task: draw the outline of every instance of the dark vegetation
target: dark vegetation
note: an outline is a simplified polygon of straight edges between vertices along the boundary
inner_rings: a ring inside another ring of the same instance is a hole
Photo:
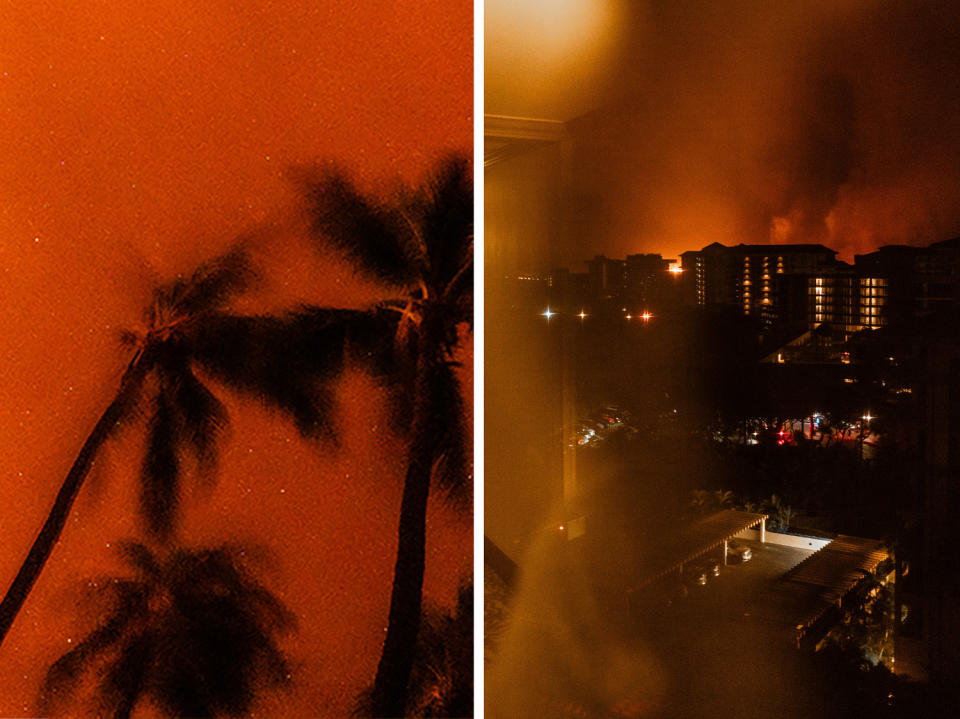
[[[305,182],[317,245],[343,250],[360,271],[382,282],[387,299],[363,311],[308,306],[279,316],[239,316],[229,313],[229,301],[257,279],[243,245],[157,290],[140,330],[124,332],[122,345],[131,358],[116,395],[85,442],[32,549],[0,606],[0,642],[5,637],[51,553],[97,453],[123,427],[145,420],[146,440],[140,475],[141,541],[123,545],[133,575],[99,579],[103,617],[97,627],[49,669],[39,702],[45,711],[66,711],[74,700],[96,696],[101,716],[127,717],[145,700],[173,718],[247,714],[258,691],[290,683],[290,671],[276,639],[295,625],[282,603],[247,573],[240,548],[187,548],[177,533],[183,476],[213,477],[219,444],[229,420],[224,404],[202,383],[200,370],[233,391],[253,396],[290,418],[305,439],[317,439],[335,450],[338,435],[331,384],[347,366],[361,367],[382,381],[396,418],[395,430],[408,432],[407,472],[399,518],[399,544],[386,641],[368,705],[372,715],[466,716],[472,712],[471,630],[470,591],[464,588],[453,616],[430,610],[424,619],[421,605],[427,502],[435,482],[444,497],[466,512],[471,488],[471,466],[463,404],[453,358],[465,328],[472,328],[473,199],[468,162],[453,157],[419,190],[403,190],[389,201],[360,195],[340,171],[319,175]]]

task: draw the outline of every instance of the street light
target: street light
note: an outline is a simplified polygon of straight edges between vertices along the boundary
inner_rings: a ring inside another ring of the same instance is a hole
[[[545,311],[540,315],[544,316],[548,321],[557,313],[551,311],[549,307],[547,307]]]
[[[862,462],[863,456],[863,446],[865,437],[864,434],[864,426],[861,424],[859,436],[859,458]],[[874,418],[868,411],[861,419],[867,422],[866,430],[869,432],[869,422]]]

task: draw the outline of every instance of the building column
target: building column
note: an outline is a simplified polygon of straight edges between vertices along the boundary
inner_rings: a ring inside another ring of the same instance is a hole
[[[761,519],[760,532],[761,537],[760,538],[762,543],[765,543],[765,528],[766,518]]]

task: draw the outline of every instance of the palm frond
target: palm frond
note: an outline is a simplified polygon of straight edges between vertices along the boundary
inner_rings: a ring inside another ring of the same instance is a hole
[[[241,549],[229,546],[212,549],[179,549],[158,557],[141,543],[121,542],[121,550],[140,577],[136,580],[118,579],[105,583],[108,588],[123,587],[119,594],[127,601],[114,607],[104,623],[52,666],[43,698],[50,707],[78,691],[76,678],[93,667],[101,678],[94,690],[101,707],[100,716],[128,717],[141,700],[148,699],[170,717],[245,716],[257,692],[288,683],[292,672],[276,638],[296,625],[296,618],[273,594],[251,577],[240,561]]]
[[[468,582],[459,586],[457,603],[453,611],[430,608],[425,610],[417,640],[417,651],[410,682],[410,715],[420,717],[472,717],[473,693],[473,585]]]
[[[198,325],[196,335],[192,340],[195,360],[206,370],[226,384],[290,415],[303,436],[334,439],[334,395],[328,384],[344,370],[347,341],[354,356],[365,356],[370,363],[385,362],[384,357],[390,349],[375,332],[384,322],[373,314],[355,310],[335,310],[315,308],[276,317],[233,317],[225,315],[211,315]]]
[[[441,362],[433,371],[430,379],[431,387],[431,429],[434,433],[437,453],[436,477],[440,487],[455,505],[462,507],[467,505],[471,496],[472,482],[472,464],[467,450],[469,437],[464,422],[464,407],[461,387],[450,364]]]
[[[468,243],[468,251],[467,256],[444,287],[443,300],[449,304],[457,304],[464,301],[469,302],[472,306],[474,283],[473,242]]]
[[[149,671],[149,667],[154,658],[155,648],[155,638],[149,633],[142,633],[135,636],[124,645],[117,660],[109,667],[100,687],[101,707],[115,719],[129,719],[145,687],[144,680]]]
[[[143,585],[134,582],[108,583],[116,599],[115,605],[111,610],[106,620],[69,651],[52,664],[46,673],[40,691],[38,703],[41,713],[48,714],[65,698],[74,692],[79,678],[120,641],[129,626],[146,613],[146,595]]]
[[[466,323],[472,333],[474,326],[474,303],[472,293],[472,277],[471,279],[471,286],[469,294],[460,294],[455,297],[449,309],[451,323],[455,325]]]
[[[453,156],[443,161],[432,178],[428,181],[421,201],[423,205],[421,220],[422,230],[430,260],[430,277],[432,286],[445,290],[453,281],[473,283],[466,275],[472,275],[473,245],[473,195],[472,182],[467,158]]]
[[[328,243],[345,254],[356,263],[361,271],[382,281],[393,284],[407,284],[416,277],[415,264],[417,255],[412,249],[415,243],[411,235],[411,226],[391,204],[361,194],[341,170],[335,169],[322,172],[307,183],[306,194],[312,229],[319,241]]]
[[[148,580],[156,583],[160,581],[163,569],[154,554],[143,543],[124,540],[118,543],[119,552],[129,564]],[[113,585],[118,584],[115,579]]]
[[[180,277],[156,291],[155,299],[159,305],[174,309],[179,313],[190,316],[217,309],[239,292],[247,288],[257,276],[243,242],[237,244],[226,253],[210,260],[200,266],[187,278]]]
[[[178,376],[175,386],[173,404],[182,418],[184,438],[188,441],[202,471],[209,471],[216,461],[218,441],[227,427],[229,420],[224,404],[204,386],[188,366]]]
[[[179,499],[179,482],[180,464],[176,449],[181,436],[181,429],[165,392],[160,392],[155,401],[155,408],[149,424],[146,450],[141,467],[141,509],[151,532],[158,537],[168,536],[172,528]]]
[[[157,677],[157,694],[175,716],[239,715],[246,711],[258,686],[284,683],[290,671],[287,663],[273,636],[292,627],[295,622],[294,615],[264,588],[242,571],[227,548],[199,552],[181,551],[170,560],[174,601],[168,627],[170,659]]]

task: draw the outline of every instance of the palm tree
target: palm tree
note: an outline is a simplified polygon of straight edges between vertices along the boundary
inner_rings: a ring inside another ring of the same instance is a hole
[[[176,521],[185,455],[192,456],[201,474],[207,474],[215,464],[218,442],[229,420],[224,406],[194,372],[197,365],[219,380],[293,416],[302,435],[333,438],[333,398],[328,385],[350,356],[380,365],[387,361],[382,337],[385,320],[382,313],[322,309],[287,313],[281,316],[233,316],[225,310],[229,300],[248,286],[255,275],[242,242],[228,253],[200,266],[193,274],[156,289],[141,328],[123,333],[122,340],[133,351],[118,391],[80,450],[30,551],[0,606],[0,644],[4,639],[59,538],[74,501],[99,449],[126,423],[137,419],[141,405],[148,407],[147,438],[140,479],[140,508],[153,538],[168,539]]]
[[[225,546],[214,549],[176,549],[158,557],[141,543],[122,543],[121,549],[134,575],[94,580],[105,609],[103,622],[50,667],[43,682],[38,703],[43,714],[59,710],[86,685],[94,685],[102,716],[126,719],[142,699],[149,699],[170,717],[240,716],[247,713],[257,689],[285,684],[291,679],[288,664],[277,644],[277,637],[295,626],[295,616],[265,588],[250,577],[241,564],[243,553],[238,547]]]
[[[452,612],[435,609],[426,611],[418,640],[418,651],[413,668],[411,685],[416,688],[416,693],[411,690],[409,713],[417,717],[465,717],[473,715],[473,652],[472,648],[473,604],[473,586],[471,581],[460,585],[457,604]]]
[[[142,329],[123,333],[123,342],[134,350],[121,380],[119,390],[87,438],[66,477],[45,522],[0,606],[0,644],[6,635],[57,542],[73,504],[99,450],[127,422],[137,415],[137,408],[148,386],[155,390],[151,398],[146,453],[141,469],[141,506],[153,534],[161,538],[170,534],[177,506],[182,449],[185,444],[203,470],[210,467],[215,457],[216,441],[227,421],[223,405],[204,387],[192,370],[186,336],[206,317],[218,313],[228,300],[249,283],[252,275],[245,250],[240,247],[200,267],[188,278],[181,278],[156,290]]]
[[[395,385],[401,387],[401,403],[409,407],[410,448],[399,518],[398,545],[386,637],[372,692],[371,705],[375,716],[403,716],[407,703],[407,693],[421,618],[422,588],[425,560],[426,509],[432,474],[454,497],[468,495],[470,476],[461,390],[454,372],[453,354],[458,342],[458,327],[473,320],[473,194],[467,163],[463,158],[447,159],[422,191],[402,193],[393,201],[383,201],[361,194],[339,170],[326,171],[306,182],[313,230],[319,241],[331,243],[350,257],[360,270],[387,286],[394,296],[379,307],[397,317],[391,329],[394,351],[390,368]]]

